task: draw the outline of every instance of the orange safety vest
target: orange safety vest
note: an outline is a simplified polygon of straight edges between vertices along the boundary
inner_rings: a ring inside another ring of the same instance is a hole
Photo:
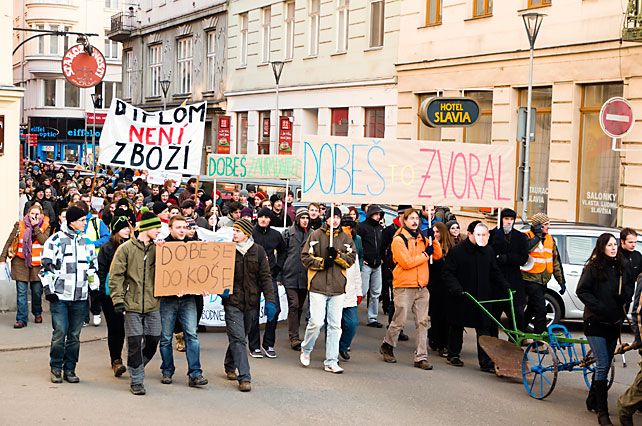
[[[43,246],[35,239],[32,243],[32,266],[41,266],[41,258]],[[24,259],[23,248],[24,243],[23,239],[26,228],[23,219],[19,223],[18,247],[15,255],[23,259]],[[43,232],[48,228],[49,224],[49,219],[45,215],[41,228]]]
[[[549,233],[544,237],[544,242],[540,241],[529,254],[529,258],[525,265],[521,266],[520,269],[524,272],[535,274],[537,273],[541,273],[545,270],[549,273],[553,273],[553,262],[554,240]],[[526,234],[530,240],[535,234],[531,231],[527,231]]]

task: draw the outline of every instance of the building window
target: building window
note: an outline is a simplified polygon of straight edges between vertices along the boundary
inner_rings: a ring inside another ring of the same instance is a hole
[[[583,222],[615,227],[617,218],[618,196],[618,191],[620,176],[620,154],[611,150],[611,140],[601,129],[599,122],[599,115],[601,107],[609,98],[623,95],[623,83],[603,84],[585,85],[582,89],[582,101],[580,111],[580,151],[578,221]]]
[[[335,108],[331,110],[331,136],[348,136],[349,122],[348,123],[349,112],[349,108]]]
[[[149,47],[149,74],[150,78],[149,83],[149,95],[153,97],[161,95],[160,85],[162,60],[162,45],[154,45]]]
[[[547,213],[549,164],[550,152],[551,124],[552,87],[537,87],[533,88],[532,99],[532,106],[536,112],[536,116],[535,139],[530,141],[530,175],[529,192],[528,211],[530,215],[540,212]],[[527,89],[519,89],[519,107],[527,107]],[[517,190],[521,192],[522,188],[520,186]]]
[[[259,114],[259,123],[258,146],[258,154],[263,155],[269,155],[270,151],[270,138],[271,128],[270,111],[260,111]]]
[[[65,107],[70,108],[78,108],[80,105],[80,89],[76,86],[66,81],[65,82]]]
[[[133,62],[134,56],[132,50],[129,50],[124,53],[125,66],[124,97],[128,99],[132,98],[132,78],[134,69],[133,68]]]
[[[538,7],[551,5],[551,0],[528,0],[528,8],[533,8]]]
[[[370,40],[369,47],[379,47],[383,46],[384,36],[385,5],[384,0],[370,0]]]
[[[117,98],[121,97],[122,87],[121,83],[113,82],[103,82],[102,86],[103,104],[103,108],[107,109],[110,108],[113,98]]]
[[[247,154],[248,136],[248,112],[243,112],[241,113],[237,113],[237,133],[236,154]]]
[[[441,141],[441,128],[437,127],[431,127],[426,125],[419,119],[418,140]],[[420,106],[427,99],[437,97],[437,93],[429,93],[420,95],[418,101]]]
[[[244,13],[239,15],[240,25],[240,32],[241,38],[239,50],[239,65],[244,67],[247,63],[248,36],[248,14]]]
[[[271,28],[271,7],[267,7],[261,9],[261,38],[262,42],[261,51],[261,63],[268,63],[270,60],[270,50]]]
[[[385,130],[385,107],[373,107],[371,108],[365,108],[365,137],[378,138],[384,138]]]
[[[285,59],[292,59],[294,55],[294,45],[295,23],[295,1],[288,1],[285,5],[285,55]]]
[[[207,71],[208,79],[207,90],[214,90],[216,85],[216,31],[211,31],[207,33],[207,50],[206,54],[207,62]]]
[[[441,24],[441,19],[442,0],[426,0],[426,25],[428,26],[433,25],[437,25]]]
[[[104,55],[106,59],[118,59],[118,47],[119,43],[111,40],[109,38],[105,38],[105,48]]]
[[[348,47],[348,39],[349,17],[349,0],[338,0],[338,8],[337,13],[338,13],[337,36],[337,52],[346,52]]]
[[[55,107],[56,105],[56,80],[44,80],[44,106],[48,106]]]
[[[311,56],[317,56],[318,54],[319,43],[320,5],[320,0],[310,0],[309,5],[309,47],[308,54]]]
[[[58,36],[54,35],[49,36],[50,42],[50,46],[49,53],[52,55],[58,55],[59,53]],[[50,25],[50,27],[49,27],[51,31],[59,31],[59,26],[57,25]]]
[[[492,0],[473,0],[473,17],[483,17],[492,15]]]
[[[188,37],[177,40],[177,56],[178,78],[178,91],[182,94],[191,93],[192,89],[193,49],[193,37]]]
[[[105,8],[116,9],[120,8],[119,7],[119,0],[105,0]]]
[[[45,37],[39,37],[38,40],[38,53],[40,54],[44,54],[45,52]],[[36,25],[36,28],[40,30],[44,30],[46,26],[42,25]]]
[[[476,123],[471,126],[464,128],[464,141],[468,143],[474,143],[491,144],[492,125],[492,105],[493,95],[492,91],[466,91],[465,96],[472,98],[477,101],[480,109],[479,117]]]
[[[65,52],[66,53],[69,48],[69,43],[70,37],[74,37],[72,36],[64,36],[63,39],[63,56]],[[67,32],[71,31],[71,27],[67,26],[65,26],[63,30]]]

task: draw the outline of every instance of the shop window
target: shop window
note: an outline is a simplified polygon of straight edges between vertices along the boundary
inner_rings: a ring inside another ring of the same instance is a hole
[[[271,128],[270,111],[261,111],[259,114],[259,124],[258,147],[258,154],[263,155],[268,155],[270,152],[270,138]]]
[[[385,128],[385,107],[374,107],[372,108],[365,108],[365,137],[380,138],[384,138]]]
[[[248,112],[243,112],[241,113],[237,113],[237,133],[236,154],[247,154],[248,134]]]
[[[612,97],[623,95],[623,83],[612,83],[610,84],[599,84],[583,85],[582,90],[582,101],[580,111],[580,149],[578,220],[582,222],[591,223],[607,226],[616,226],[617,214],[619,177],[620,161],[618,153],[611,150],[611,140],[601,129],[599,122],[599,113],[603,103]]]
[[[331,112],[331,136],[348,136],[348,132],[349,126],[348,122],[349,110],[348,108],[334,108]]]
[[[491,144],[492,127],[492,103],[493,95],[492,91],[466,91],[464,96],[472,98],[477,101],[480,109],[479,117],[476,123],[464,129],[464,141],[468,143],[474,143]]]
[[[441,141],[441,128],[436,127],[432,127],[425,125],[421,119],[418,119],[419,128],[418,131],[418,140]],[[437,93],[428,93],[418,96],[418,105],[420,106],[424,100],[432,98],[437,97]]]
[[[492,0],[473,0],[473,17],[477,18],[478,17],[483,17],[492,15]]]
[[[433,25],[437,25],[441,24],[442,20],[441,16],[442,0],[426,0],[426,25],[428,26]]]

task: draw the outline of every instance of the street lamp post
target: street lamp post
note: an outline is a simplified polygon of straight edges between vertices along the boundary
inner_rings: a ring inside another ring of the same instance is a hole
[[[91,95],[93,106],[93,112],[94,118],[93,116],[92,135],[92,147],[93,167],[95,171],[97,166],[96,151],[96,142],[95,138],[96,128],[96,108],[102,108],[103,98],[101,93],[95,93]]]
[[[166,110],[167,96],[167,95],[171,81],[169,80],[160,80],[159,82],[163,95],[163,108],[164,112]]]
[[[543,19],[545,15],[540,13],[526,13],[522,15],[530,46],[529,69],[529,76],[527,100],[527,109],[526,126],[524,150],[524,160],[523,193],[522,219],[525,224],[527,222],[529,194],[530,186],[530,154],[531,128],[532,110],[531,112],[532,100],[533,76],[534,50],[535,44]]]
[[[276,109],[275,120],[276,138],[277,154],[278,152],[278,148],[279,140],[278,142],[279,124],[280,119],[279,114],[279,84],[284,64],[284,61],[273,61],[271,63],[276,85]]]

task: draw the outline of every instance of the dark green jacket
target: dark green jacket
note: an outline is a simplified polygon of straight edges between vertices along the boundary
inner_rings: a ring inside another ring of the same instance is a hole
[[[157,311],[160,306],[159,298],[154,297],[156,247],[154,243],[150,243],[146,246],[139,239],[133,238],[118,247],[111,264],[109,280],[110,294],[114,305],[124,303],[126,312],[146,313]]]

